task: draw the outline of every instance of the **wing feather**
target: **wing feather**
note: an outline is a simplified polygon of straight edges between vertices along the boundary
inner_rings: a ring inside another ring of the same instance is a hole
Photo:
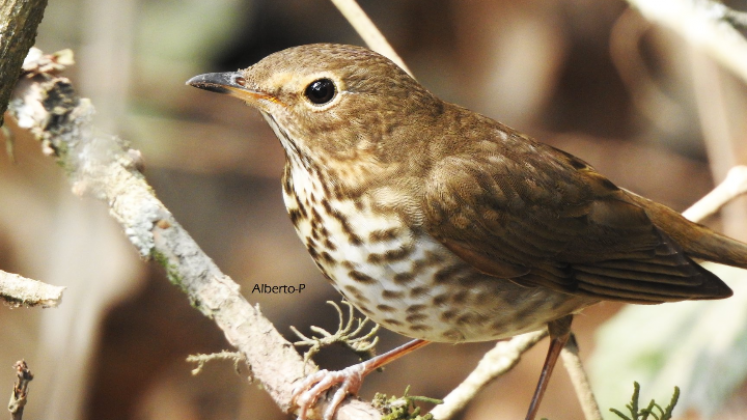
[[[695,298],[718,298],[727,296],[732,292],[718,278],[691,260],[650,218],[641,200],[635,200],[584,162],[566,153],[516,134],[495,142],[492,149],[481,142],[480,148],[462,150],[442,159],[431,169],[425,189],[425,229],[461,258],[484,273],[528,286],[545,286],[572,293],[582,293],[605,299],[642,303],[655,303]]]

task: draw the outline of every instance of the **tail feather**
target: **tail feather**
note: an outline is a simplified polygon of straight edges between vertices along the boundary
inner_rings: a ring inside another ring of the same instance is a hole
[[[714,231],[704,226],[695,224],[697,228],[700,232],[700,237],[683,246],[684,251],[694,257],[723,264],[747,269],[747,244]]]
[[[676,242],[689,256],[736,267],[747,269],[747,244],[714,231],[707,227],[688,220],[672,209],[634,194],[630,193],[629,196],[637,203],[646,209],[647,214],[654,224]]]

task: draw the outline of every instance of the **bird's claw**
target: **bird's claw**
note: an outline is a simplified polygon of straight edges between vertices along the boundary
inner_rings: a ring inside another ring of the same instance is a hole
[[[338,390],[337,388],[332,399],[328,404],[324,414],[324,420],[332,420],[339,406],[344,400],[348,394],[356,395],[361,386],[363,377],[365,374],[365,367],[361,364],[357,364],[339,371],[320,370],[308,376],[298,385],[294,391],[292,400],[298,408],[298,420],[306,420],[306,416],[308,409],[314,405],[322,393],[339,384]]]

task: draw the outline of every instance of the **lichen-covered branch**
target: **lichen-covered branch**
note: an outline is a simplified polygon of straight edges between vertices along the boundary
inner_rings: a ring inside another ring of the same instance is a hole
[[[36,280],[26,278],[16,274],[10,273],[0,270],[0,299],[10,306],[21,306],[32,307],[36,306],[47,307],[56,307],[59,305],[64,287],[53,286]]]
[[[3,126],[3,118],[11,93],[21,71],[22,64],[29,50],[34,44],[38,26],[41,22],[48,0],[2,0],[0,4],[0,126]]]
[[[130,148],[127,142],[115,137],[95,134],[91,122],[93,107],[87,99],[78,97],[71,82],[53,73],[60,68],[44,70],[44,66],[31,66],[32,70],[26,74],[14,92],[9,109],[20,127],[28,129],[42,144],[43,150],[56,158],[71,180],[75,194],[95,197],[108,204],[110,213],[121,225],[126,236],[144,258],[152,258],[164,267],[170,280],[185,292],[194,307],[216,322],[230,343],[237,347],[251,367],[254,379],[259,381],[284,412],[292,413],[291,396],[295,383],[303,378],[304,363],[292,344],[285,340],[265,317],[241,295],[238,285],[221,271],[204,253],[163,204],[159,201],[139,170],[141,164],[139,152]],[[350,400],[338,412],[338,419],[377,419],[379,415],[372,405]],[[307,370],[317,369],[313,364]],[[318,409],[324,410],[324,403]]]

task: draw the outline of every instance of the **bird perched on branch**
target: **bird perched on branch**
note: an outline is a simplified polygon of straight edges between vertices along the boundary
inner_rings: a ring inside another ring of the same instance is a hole
[[[429,342],[470,342],[500,339],[548,327],[552,338],[549,353],[527,417],[533,419],[557,356],[569,337],[572,314],[603,300],[648,304],[695,299],[717,299],[731,296],[731,290],[720,279],[694,262],[694,258],[747,268],[747,246],[685,219],[675,211],[616,186],[584,161],[531,138],[485,116],[439,99],[388,59],[363,47],[317,43],[288,49],[269,56],[249,68],[235,72],[203,74],[187,81],[192,86],[237,97],[261,112],[281,142],[287,158],[282,181],[285,206],[298,233],[319,269],[339,292],[367,316],[387,328],[417,340],[367,361],[338,372],[318,371],[299,385],[295,400],[302,420],[321,393],[341,383],[324,417],[330,419],[347,394],[356,392],[363,376],[382,365]]]

